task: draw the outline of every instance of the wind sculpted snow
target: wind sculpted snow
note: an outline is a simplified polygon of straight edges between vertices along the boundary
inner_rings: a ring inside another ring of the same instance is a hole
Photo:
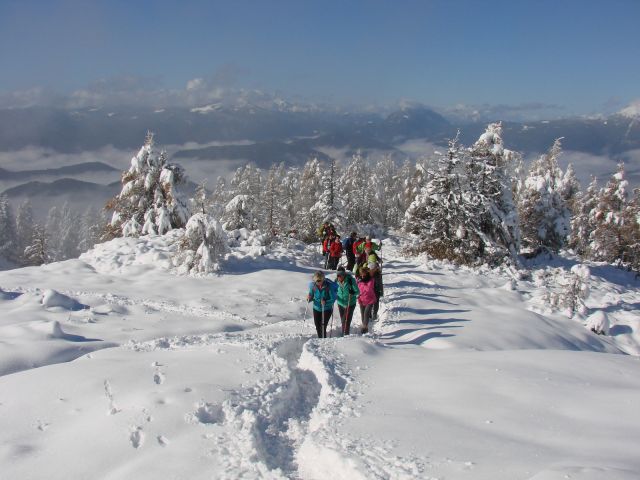
[[[332,339],[316,340],[305,300],[308,280],[320,260],[313,249],[276,247],[265,255],[250,249],[231,251],[219,274],[196,277],[178,275],[169,262],[174,249],[172,235],[121,239],[100,245],[79,259],[0,273],[0,470],[2,478],[221,479],[472,479],[476,480],[635,479],[640,468],[636,450],[640,440],[640,383],[638,306],[640,297],[635,279],[623,272],[596,267],[587,306],[589,315],[602,311],[610,325],[610,336],[595,336],[580,321],[546,309],[534,282],[491,270],[474,270],[402,256],[397,239],[384,240],[385,296],[371,335],[338,338],[338,319],[332,321]]]

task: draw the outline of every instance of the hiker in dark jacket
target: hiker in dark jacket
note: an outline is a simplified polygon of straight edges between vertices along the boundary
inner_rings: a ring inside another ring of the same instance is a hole
[[[335,294],[331,286],[331,281],[325,278],[324,272],[318,271],[313,276],[313,280],[309,285],[309,290],[307,300],[309,302],[313,302],[313,310],[314,322],[316,329],[318,338],[326,338],[327,334],[327,326],[332,315],[333,311],[333,307],[335,300]]]
[[[337,296],[337,300],[340,316],[343,336],[350,334],[350,328],[354,311],[357,306],[357,297],[361,294],[356,281],[349,273],[345,271],[344,267],[339,267],[336,276],[336,281],[338,285]]]
[[[342,242],[343,249],[346,255],[347,259],[347,263],[346,270],[351,271],[354,267],[356,259],[356,255],[353,249],[354,245],[357,240],[357,232],[351,232],[350,236]]]
[[[370,262],[368,266],[370,273],[374,280],[374,289],[376,296],[376,301],[373,308],[372,315],[372,319],[378,319],[378,312],[380,303],[380,299],[383,295],[383,282],[382,273],[379,264],[376,262]]]

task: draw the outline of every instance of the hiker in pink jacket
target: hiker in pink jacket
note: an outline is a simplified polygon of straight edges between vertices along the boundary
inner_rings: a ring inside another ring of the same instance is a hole
[[[372,311],[377,299],[375,288],[375,282],[367,267],[360,267],[359,274],[360,277],[357,282],[360,292],[358,299],[360,306],[362,327],[361,332],[363,334],[368,333],[368,326],[372,315]]]

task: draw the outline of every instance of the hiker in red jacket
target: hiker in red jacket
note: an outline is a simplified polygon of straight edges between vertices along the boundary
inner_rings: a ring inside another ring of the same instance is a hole
[[[336,235],[334,241],[330,244],[329,249],[329,260],[327,268],[334,271],[337,267],[343,251],[342,246],[340,239],[340,235]]]

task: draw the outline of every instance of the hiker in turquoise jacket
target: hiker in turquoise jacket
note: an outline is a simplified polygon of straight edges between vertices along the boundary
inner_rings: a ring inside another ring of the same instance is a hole
[[[336,276],[336,282],[338,286],[337,295],[337,301],[342,327],[342,335],[350,335],[350,328],[354,310],[356,309],[357,299],[360,294],[360,291],[356,281],[349,273],[345,272],[344,267],[339,267]]]
[[[309,290],[307,298],[308,302],[313,302],[313,309],[314,321],[319,338],[327,338],[327,326],[332,315],[333,311],[333,306],[336,299],[335,284],[330,280],[325,278],[324,272],[318,271],[313,276],[313,280],[309,285]]]

